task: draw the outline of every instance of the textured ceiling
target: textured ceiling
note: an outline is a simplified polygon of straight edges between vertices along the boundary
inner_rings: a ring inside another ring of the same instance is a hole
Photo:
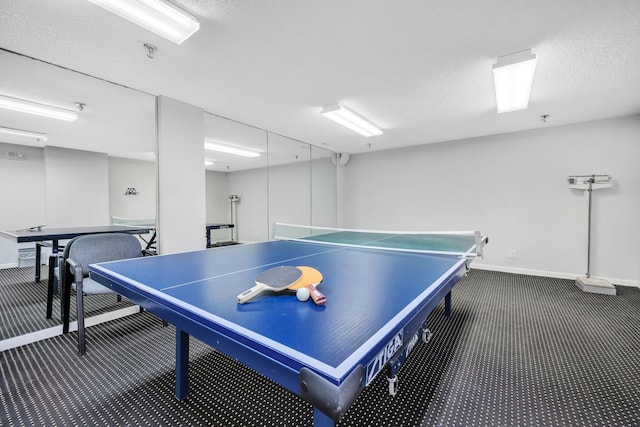
[[[0,0],[0,48],[136,89],[130,90],[74,73],[66,83],[80,81],[81,88],[55,84],[66,81],[61,71],[46,72],[47,64],[23,65],[18,71],[1,65],[0,91],[39,93],[59,105],[73,104],[81,96],[95,116],[83,115],[86,125],[112,129],[108,136],[110,148],[102,151],[148,150],[124,135],[132,123],[137,123],[130,132],[152,139],[154,126],[133,118],[139,113],[146,118],[153,106],[153,95],[165,95],[203,107],[206,111],[336,151],[356,153],[553,126],[640,113],[640,0],[441,0],[312,0],[173,1],[199,17],[202,29],[179,47],[84,0]],[[491,66],[498,56],[530,48],[539,56],[529,109],[496,115]],[[348,105],[385,129],[382,136],[364,138],[320,116],[321,106],[337,102]],[[154,60],[146,57],[144,42],[159,47]],[[65,138],[65,144],[88,144],[85,133],[81,139]],[[117,104],[108,121],[100,124],[113,101]],[[3,64],[17,60],[1,51]],[[120,117],[128,118],[127,126],[115,125]],[[542,114],[550,115],[547,124],[539,121]],[[105,86],[116,87],[114,96]]]

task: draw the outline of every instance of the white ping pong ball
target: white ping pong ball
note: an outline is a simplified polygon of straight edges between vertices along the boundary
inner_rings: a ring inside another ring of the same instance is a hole
[[[308,300],[310,296],[310,295],[309,291],[305,288],[301,288],[297,290],[296,295],[298,300],[303,302]]]

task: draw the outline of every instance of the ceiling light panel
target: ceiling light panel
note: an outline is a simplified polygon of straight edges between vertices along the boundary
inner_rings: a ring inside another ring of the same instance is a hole
[[[383,131],[359,115],[339,104],[332,104],[322,108],[321,114],[326,117],[366,137],[381,135]]]
[[[72,122],[77,119],[77,114],[73,111],[34,102],[18,98],[0,95],[0,108],[31,114]]]
[[[181,44],[192,35],[201,28],[197,17],[168,1],[164,0],[88,0],[91,2],[125,19],[177,44]]]
[[[501,113],[526,109],[528,106],[532,84],[536,66],[537,56],[530,49],[524,51],[498,58],[497,63],[493,65],[494,79],[496,96],[497,112]]]

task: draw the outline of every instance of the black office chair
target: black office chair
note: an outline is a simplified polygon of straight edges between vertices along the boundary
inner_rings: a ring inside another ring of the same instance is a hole
[[[84,355],[86,351],[84,323],[84,296],[88,295],[116,293],[110,289],[96,282],[89,278],[89,264],[126,259],[142,257],[140,241],[133,235],[124,233],[110,233],[108,234],[100,234],[80,236],[70,241],[65,248],[63,257],[67,268],[60,282],[64,284],[65,288],[63,295],[73,289],[76,293],[78,336],[78,349],[79,355]]]

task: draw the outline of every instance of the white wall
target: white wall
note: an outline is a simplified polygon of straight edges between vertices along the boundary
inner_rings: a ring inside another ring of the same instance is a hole
[[[210,171],[210,170],[205,173],[206,185],[206,218],[207,222],[224,223],[231,220],[230,215],[228,184],[228,174],[224,172]]]
[[[205,183],[206,195],[206,219],[207,223],[233,223],[231,216],[230,204],[228,188],[228,174],[224,172],[213,171],[207,170],[205,174],[206,184]],[[212,243],[219,241],[226,241],[231,240],[231,232],[226,228],[221,230],[211,230],[211,237]]]
[[[131,219],[142,220],[146,224],[155,224],[157,207],[156,202],[156,182],[157,174],[155,162],[115,157],[108,157],[109,181],[109,206],[110,222],[112,216]],[[142,242],[144,248],[154,236],[154,231],[143,235],[138,235]],[[126,189],[134,187],[138,193],[137,195],[126,195]]]
[[[44,153],[42,148],[24,146],[0,143],[0,230],[17,230],[46,223],[45,200]],[[12,239],[0,237],[0,268],[16,266],[18,262],[18,248],[33,247],[33,244],[23,244],[19,245]],[[8,153],[21,153],[23,160],[10,160]]]
[[[586,222],[583,192],[567,188],[567,176],[575,174],[611,174],[615,180],[614,188],[594,191],[591,274],[618,284],[640,285],[640,115],[567,126],[355,155],[339,173],[339,224],[343,227],[409,230],[434,230],[479,229],[490,238],[483,260],[474,261],[473,265],[509,271],[566,277],[581,275],[586,271]],[[516,251],[516,259],[509,259],[510,251]]]
[[[274,222],[310,225],[311,217],[311,186],[310,161],[304,161],[268,167],[268,195],[269,215],[268,220],[271,234]]]
[[[268,222],[267,176],[267,168],[261,168],[229,173],[228,178],[228,195],[237,195],[241,198],[237,205],[237,210],[238,222],[236,225],[238,240],[242,242],[251,242],[268,240],[270,233]]]
[[[44,152],[42,148],[24,146],[0,143],[0,198],[2,205],[0,212],[0,229],[15,229],[45,224],[45,207],[44,162]],[[21,153],[23,160],[10,160],[7,153]]]
[[[125,218],[154,219],[156,214],[156,169],[155,162],[114,157],[108,157],[109,190],[109,207],[110,215]],[[125,195],[126,189],[132,187],[136,188],[138,195]]]
[[[108,184],[108,159],[107,154],[53,147],[45,147],[45,184],[46,224],[50,227],[64,227],[106,225],[110,224],[109,209]]]

